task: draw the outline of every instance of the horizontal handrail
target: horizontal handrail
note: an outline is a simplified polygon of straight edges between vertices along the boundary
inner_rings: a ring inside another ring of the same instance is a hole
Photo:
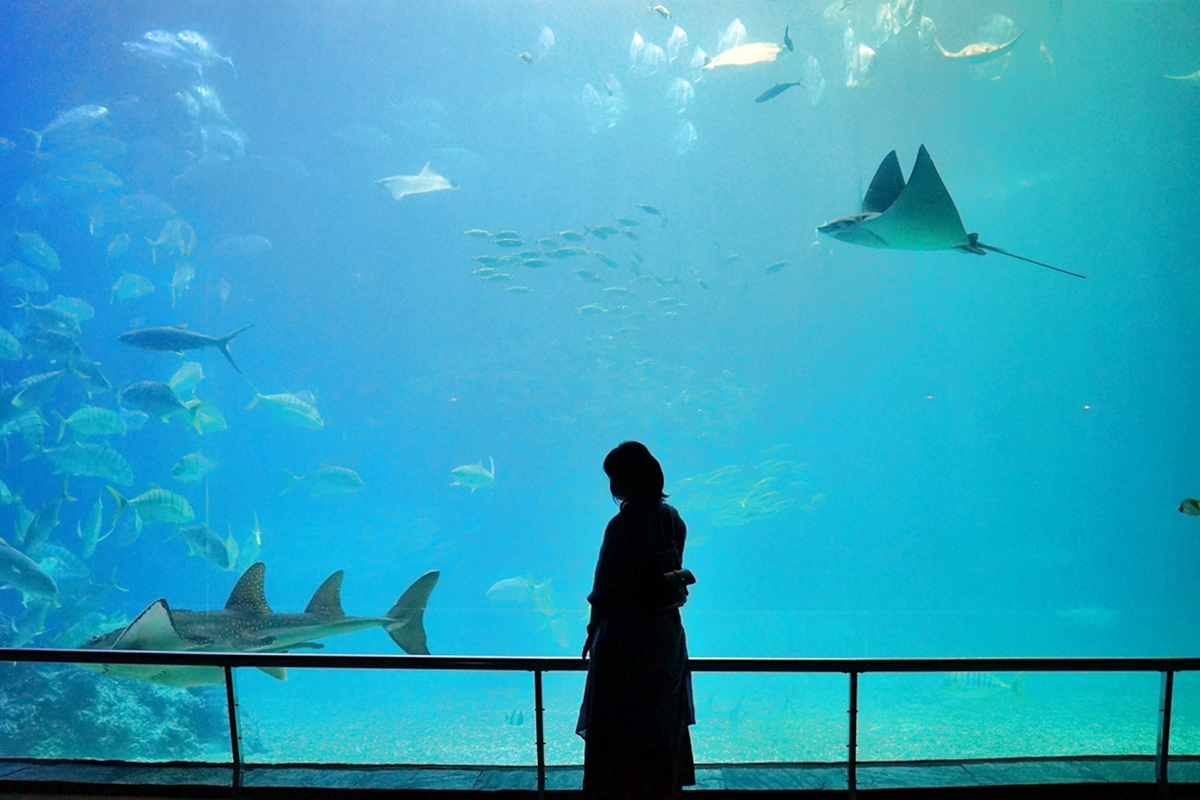
[[[587,671],[587,662],[577,657],[465,656],[232,652],[116,650],[40,648],[0,648],[0,662],[115,664],[255,668],[507,671]],[[904,658],[738,658],[705,657],[688,660],[692,672],[745,673],[912,673],[989,671],[1066,672],[1177,672],[1200,671],[1200,657],[1006,657]]]

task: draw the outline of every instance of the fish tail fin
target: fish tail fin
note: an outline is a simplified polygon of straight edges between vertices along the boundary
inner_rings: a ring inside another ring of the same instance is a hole
[[[1012,689],[1014,694],[1019,701],[1025,702],[1025,698],[1023,692],[1023,683],[1027,673],[1025,672],[1019,672],[1014,678],[1012,682]]]
[[[297,483],[303,479],[297,476],[285,469],[281,470],[289,477],[289,482],[280,493],[280,496],[284,495]]]
[[[114,529],[116,524],[127,504],[127,500],[121,496],[117,490],[111,486],[107,486],[108,491],[112,494],[116,501],[117,505],[111,523]]]
[[[432,570],[422,575],[412,583],[385,616],[394,621],[386,627],[388,634],[401,649],[410,654],[429,654],[426,632],[423,625],[423,616],[427,603],[440,575],[439,570]]]
[[[188,421],[199,435],[203,435],[204,431],[200,422],[200,412],[212,403],[206,400],[195,399],[185,404],[185,408],[189,417]]]
[[[248,382],[254,394],[254,396],[250,402],[245,408],[245,410],[253,409],[259,402],[262,397],[261,393],[257,389],[253,384]]]
[[[229,343],[240,334],[253,326],[253,322],[244,326],[217,340],[216,347],[222,353],[237,372],[241,375],[241,371],[234,360],[228,348]]]
[[[64,436],[66,428],[66,419],[57,411],[53,409],[52,413],[58,420],[60,425],[58,434],[55,442],[61,442]]]

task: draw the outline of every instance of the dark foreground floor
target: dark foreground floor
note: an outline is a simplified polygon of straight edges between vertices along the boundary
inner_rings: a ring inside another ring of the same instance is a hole
[[[1020,759],[859,765],[858,792],[861,797],[1046,798],[1152,798],[1160,796],[1155,788],[1153,758]],[[356,798],[363,800],[401,792],[408,798],[429,797],[445,800],[482,792],[498,797],[536,797],[536,770],[531,767],[328,766],[287,765],[246,768],[242,797],[274,800]],[[45,800],[54,797],[229,798],[232,769],[223,766],[0,760],[0,800],[19,797]],[[770,797],[845,796],[846,767],[826,764],[746,764],[742,765],[700,765],[697,770],[698,785],[691,790],[722,797]],[[1171,760],[1171,798],[1200,798],[1200,757]],[[552,767],[547,769],[547,793],[562,800],[578,794],[582,780],[581,767]]]

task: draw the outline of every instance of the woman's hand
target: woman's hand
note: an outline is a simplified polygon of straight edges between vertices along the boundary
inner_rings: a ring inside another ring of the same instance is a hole
[[[594,627],[589,624],[587,631],[587,636],[582,649],[581,657],[583,660],[587,660],[592,647],[594,636]]]

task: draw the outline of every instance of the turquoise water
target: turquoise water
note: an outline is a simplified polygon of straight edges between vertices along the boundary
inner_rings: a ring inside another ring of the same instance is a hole
[[[117,411],[117,391],[199,364],[205,378],[176,394],[201,404],[164,422],[125,414],[126,434],[95,435],[129,463],[128,499],[159,485],[183,497],[210,533],[115,515],[119,475],[68,465],[70,496],[33,560],[56,581],[58,604],[0,589],[7,644],[66,647],[121,628],[161,597],[174,609],[218,610],[249,563],[266,563],[265,594],[275,612],[300,612],[326,576],[344,569],[342,602],[349,615],[380,616],[420,574],[441,571],[423,619],[434,654],[573,655],[582,646],[592,568],[611,505],[600,463],[612,445],[638,438],[658,456],[690,535],[686,563],[700,578],[683,613],[693,656],[1182,656],[1196,653],[1198,522],[1176,508],[1197,493],[1197,183],[1192,166],[1200,102],[1195,73],[1198,3],[900,2],[685,2],[666,19],[643,3],[256,3],[249,9],[190,2],[0,10],[0,266],[0,321],[34,356],[0,363],[6,385],[71,366],[51,393],[7,427],[1,479],[17,501],[0,506],[0,536],[25,551],[21,510],[51,513],[76,434],[58,424],[86,403]],[[240,680],[251,753],[262,760],[530,763],[533,693],[526,676],[293,674],[286,683],[248,672]],[[1151,676],[1027,676],[1024,692],[960,697],[938,676],[863,678],[863,759],[1152,752],[1157,683]],[[8,755],[225,759],[219,688],[172,688],[49,668],[6,673],[7,727],[92,725],[86,739],[10,739]],[[698,760],[836,760],[843,755],[845,688],[840,678],[698,676]],[[816,235],[816,226],[854,212],[880,161],[895,148],[906,176],[924,143],[967,225],[983,241],[1088,277],[1082,280],[1001,256],[867,249]],[[172,325],[219,337],[251,323],[230,347],[242,375],[213,348],[178,354],[131,349],[116,339],[127,330]],[[578,764],[579,675],[547,678],[551,760]],[[794,43],[769,63],[693,68],[696,47],[713,57],[735,43],[740,25],[746,43]],[[1024,32],[1009,53],[978,65],[939,55],[923,16],[947,51]],[[1181,675],[1175,745],[1196,753],[1200,699]],[[381,630],[322,638],[328,652],[397,653]],[[455,187],[394,198],[382,178],[419,175],[424,165]],[[78,362],[73,341],[115,388],[89,398]],[[200,451],[215,466],[197,481],[172,475],[181,457]],[[99,497],[104,509],[93,554],[80,538]],[[322,464],[351,470],[362,483],[318,484]],[[254,399],[256,390],[294,405],[291,416]],[[767,88],[800,79],[807,84],[755,104]],[[70,307],[76,321],[15,305]],[[135,295],[124,273],[142,276],[155,291]],[[129,735],[145,719],[161,720],[155,736]],[[676,25],[689,41],[666,61]]]

